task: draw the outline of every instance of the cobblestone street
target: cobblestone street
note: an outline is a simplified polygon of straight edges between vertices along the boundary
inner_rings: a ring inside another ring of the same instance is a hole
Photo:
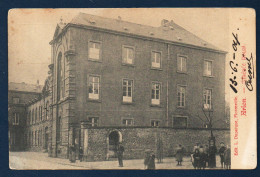
[[[48,153],[36,152],[9,152],[9,165],[10,169],[18,169],[16,170],[25,169],[63,169],[67,170],[72,169],[137,169],[144,170],[143,159],[124,160],[124,167],[118,167],[118,161],[108,161],[86,162],[81,162],[78,160],[74,163],[70,163],[68,159],[54,158],[48,157]],[[176,167],[177,163],[174,157],[170,158],[165,158],[162,164],[156,163],[156,169],[194,169],[192,165],[190,157],[184,157],[182,166],[177,166]],[[220,169],[219,155],[217,157],[217,169]]]

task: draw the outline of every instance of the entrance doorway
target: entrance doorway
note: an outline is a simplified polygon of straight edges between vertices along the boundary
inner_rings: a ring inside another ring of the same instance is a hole
[[[122,136],[121,132],[120,132],[116,130],[111,132],[110,131],[108,138],[109,142],[108,140],[108,152],[109,158],[115,158],[117,157],[117,153],[116,153],[119,142],[122,142]]]

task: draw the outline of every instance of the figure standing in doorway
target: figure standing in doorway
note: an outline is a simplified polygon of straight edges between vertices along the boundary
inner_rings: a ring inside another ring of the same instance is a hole
[[[123,167],[123,158],[124,148],[121,142],[120,142],[117,149],[117,154],[119,165],[119,167]]]

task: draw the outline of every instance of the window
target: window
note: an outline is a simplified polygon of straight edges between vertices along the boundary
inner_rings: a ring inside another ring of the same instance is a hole
[[[31,111],[29,111],[28,114],[27,121],[27,125],[30,125],[31,121]]]
[[[212,105],[212,100],[211,102],[212,96],[212,90],[208,89],[205,89],[203,93],[203,97],[204,101],[203,99],[204,104],[203,108],[206,109],[211,109]]]
[[[173,127],[184,128],[188,127],[187,126],[187,117],[174,117],[173,120]]]
[[[89,44],[89,59],[98,60],[100,60],[101,47],[101,43],[100,42],[96,42],[90,41]]]
[[[182,86],[178,86],[177,88],[177,92],[178,96],[177,94],[178,102],[178,107],[184,107],[185,105],[185,95],[186,87]]]
[[[160,87],[161,87],[159,83],[152,83],[152,90],[151,103],[154,105],[159,105],[160,103]]]
[[[49,118],[49,101],[46,102],[45,112],[46,120],[50,119]]]
[[[154,127],[159,127],[160,121],[156,120],[151,120],[151,126]]]
[[[38,120],[37,115],[38,117],[37,112],[37,107],[35,110],[35,123],[39,121]]]
[[[65,92],[65,76],[64,78],[65,72],[65,61],[62,56],[62,53],[59,53],[58,57],[58,61],[57,76],[57,98],[58,102],[62,97],[63,99]]]
[[[177,59],[177,71],[182,72],[186,72],[187,71],[186,64],[187,57],[182,56],[178,56]]]
[[[132,102],[132,98],[133,86],[133,80],[129,80],[125,79],[123,81],[123,102]]]
[[[123,50],[122,54],[123,53],[122,55],[123,59],[123,63],[128,64],[133,64],[134,56],[134,49],[133,47],[129,47],[123,46]]]
[[[204,63],[204,75],[207,76],[212,76],[212,61],[209,61],[205,60]]]
[[[13,104],[19,104],[19,98],[18,97],[14,97],[13,100]]]
[[[126,126],[130,126],[134,125],[134,123],[133,119],[123,119],[122,122],[123,125]]]
[[[32,111],[32,120],[31,124],[34,124],[35,121],[34,116],[34,108]]]
[[[100,87],[99,89],[100,85],[100,77],[96,76],[89,76],[89,98],[92,99],[99,99]]]
[[[42,120],[42,106],[40,106],[39,109],[39,118],[41,122]]]
[[[152,67],[155,68],[161,68],[161,54],[162,53],[153,51],[152,54]]]
[[[14,113],[13,121],[13,125],[19,125],[19,113]]]
[[[98,117],[89,117],[89,121],[91,126],[93,127],[97,127],[98,125]]]

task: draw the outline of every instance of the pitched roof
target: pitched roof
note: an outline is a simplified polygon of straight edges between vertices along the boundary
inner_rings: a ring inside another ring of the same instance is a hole
[[[171,25],[167,27],[159,26],[161,27],[155,27],[144,25],[129,22],[118,19],[114,19],[91,15],[83,13],[79,13],[76,17],[75,16],[69,24],[89,26],[97,28],[106,29],[118,32],[124,32],[122,33],[137,35],[151,38],[164,40],[176,43],[196,46],[204,48],[216,50],[222,52],[220,49],[209,43],[201,39],[200,38],[171,21]]]
[[[41,93],[43,86],[41,85],[28,84],[23,82],[22,83],[18,83],[10,82],[8,85],[8,90],[11,91],[15,91],[30,92]]]

